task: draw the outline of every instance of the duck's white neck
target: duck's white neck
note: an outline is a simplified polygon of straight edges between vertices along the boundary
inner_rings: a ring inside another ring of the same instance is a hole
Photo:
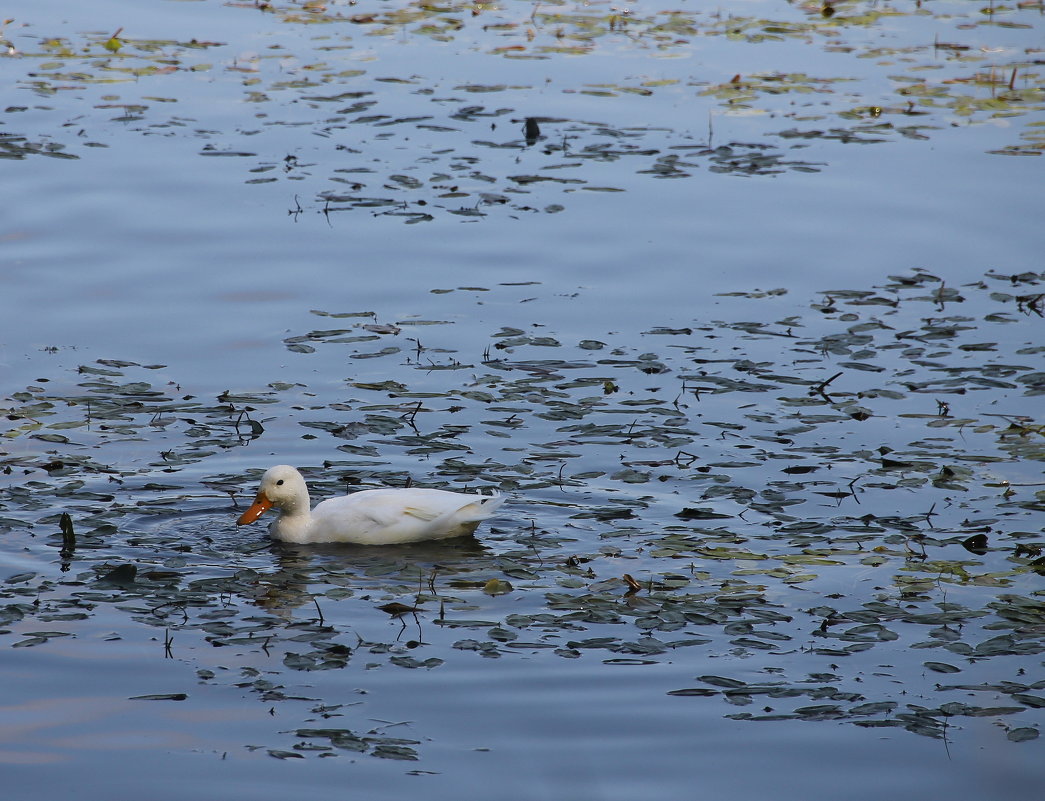
[[[307,488],[303,484],[293,496],[283,500],[280,506],[281,514],[289,516],[299,516],[303,515],[307,516],[310,514],[311,506],[310,496]]]
[[[279,515],[270,528],[270,533],[273,538],[285,541],[301,543],[308,541],[307,533],[312,521],[310,497],[307,489],[303,488],[301,492],[296,493],[294,497],[286,500],[279,508]]]

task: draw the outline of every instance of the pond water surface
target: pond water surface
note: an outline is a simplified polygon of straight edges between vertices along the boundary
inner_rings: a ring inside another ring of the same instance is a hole
[[[0,750],[6,798],[284,798],[294,795],[556,798],[1038,798],[1045,774],[1040,735],[1045,705],[1045,548],[1042,171],[1045,127],[1041,3],[634,3],[180,2],[22,2],[4,7],[0,163],[7,200],[0,235],[0,407]],[[267,465],[300,465],[317,499],[363,487],[418,485],[503,491],[509,502],[469,540],[402,548],[286,547],[235,521]]]

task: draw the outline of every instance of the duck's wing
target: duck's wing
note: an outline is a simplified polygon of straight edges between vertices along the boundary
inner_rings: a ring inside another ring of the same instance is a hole
[[[479,522],[492,515],[505,499],[500,496],[482,496],[423,488],[398,489],[367,490],[321,502],[313,512],[313,526],[317,536],[330,540],[373,544],[405,542],[469,534]]]
[[[328,515],[342,515],[355,519],[367,519],[378,525],[391,525],[405,518],[410,518],[425,522],[435,521],[454,514],[463,519],[484,519],[491,514],[506,500],[501,495],[486,496],[423,488],[365,490],[346,496],[325,501],[317,506],[313,514]]]

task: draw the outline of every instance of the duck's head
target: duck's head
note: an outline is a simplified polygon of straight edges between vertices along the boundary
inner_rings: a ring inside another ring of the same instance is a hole
[[[269,469],[263,474],[259,490],[253,504],[238,518],[237,525],[245,525],[255,521],[270,508],[275,507],[284,512],[296,512],[303,506],[306,512],[309,508],[309,497],[307,487],[302,476],[294,467],[286,465],[277,465]]]

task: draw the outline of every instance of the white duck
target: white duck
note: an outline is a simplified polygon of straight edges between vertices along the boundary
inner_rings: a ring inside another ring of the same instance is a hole
[[[380,489],[366,490],[322,501],[311,511],[307,485],[298,470],[288,465],[270,467],[264,474],[254,503],[237,520],[238,525],[251,524],[270,508],[279,509],[279,516],[270,527],[270,537],[297,544],[339,542],[373,545],[396,544],[442,539],[471,534],[482,521],[492,516],[505,499],[497,494],[487,496],[424,488]]]

